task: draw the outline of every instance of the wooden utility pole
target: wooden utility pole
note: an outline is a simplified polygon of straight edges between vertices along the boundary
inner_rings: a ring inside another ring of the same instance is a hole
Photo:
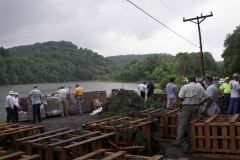
[[[183,17],[183,22],[190,21],[197,24],[198,26],[199,37],[200,47],[201,60],[202,66],[202,76],[203,76],[205,75],[203,58],[202,43],[201,32],[200,27],[200,23],[208,17],[209,17],[213,16],[212,11],[210,15],[203,16],[202,13],[200,17],[197,16],[196,18],[185,19],[185,17]],[[197,22],[193,21],[196,20],[197,20]]]

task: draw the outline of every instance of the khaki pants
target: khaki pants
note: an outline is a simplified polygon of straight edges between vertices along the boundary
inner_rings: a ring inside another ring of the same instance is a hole
[[[197,117],[198,110],[198,106],[183,106],[180,113],[179,118],[179,126],[176,141],[175,139],[175,143],[180,143],[182,142],[184,137],[183,137],[186,131],[187,131],[187,127],[191,121],[195,120]]]
[[[68,116],[68,111],[67,113],[68,109],[68,100],[63,98],[64,99],[60,99],[61,113],[61,115],[63,118],[65,113],[65,116]]]

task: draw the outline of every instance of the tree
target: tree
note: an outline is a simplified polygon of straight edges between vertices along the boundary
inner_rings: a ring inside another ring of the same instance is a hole
[[[232,34],[227,34],[226,38],[224,42],[224,46],[225,48],[223,53],[222,56],[224,59],[224,73],[228,75],[231,75],[235,73],[240,71],[240,64],[239,66],[240,58],[240,54],[239,56],[240,50],[240,26],[237,26],[235,30],[234,30]]]

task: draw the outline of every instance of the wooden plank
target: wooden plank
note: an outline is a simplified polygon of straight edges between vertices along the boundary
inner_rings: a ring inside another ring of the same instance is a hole
[[[36,139],[27,141],[27,143],[33,143],[43,140],[55,137],[68,134],[68,133],[72,133],[75,131],[73,130],[69,130],[71,131],[67,131],[63,132],[48,136],[44,137],[40,137]]]
[[[63,128],[51,131],[39,134],[35,135],[22,138],[18,139],[15,140],[18,141],[22,141],[31,139],[36,138],[47,135],[57,133],[55,132],[65,131],[63,130],[68,130],[71,128],[67,127],[65,128]]]
[[[19,159],[20,160],[40,160],[41,158],[41,156],[36,154],[29,156]]]
[[[114,133],[106,133],[108,134],[104,134],[90,139],[79,142],[77,142],[73,144],[66,146],[62,147],[64,150],[68,150],[72,148],[76,147],[89,143],[93,142],[93,141],[105,138],[108,138],[113,136],[117,134]]]
[[[20,151],[18,152],[17,152],[10,154],[0,157],[0,160],[3,160],[16,158],[24,154],[24,152]]]
[[[106,151],[108,150],[106,149],[101,149],[103,148],[100,149],[95,151],[84,155],[73,160],[88,160],[88,159],[96,156],[105,152]]]
[[[85,138],[96,135],[101,133],[101,131],[98,131],[94,132],[90,132],[89,134],[83,135],[82,135],[68,139],[59,141],[60,142],[50,143],[52,144],[47,144],[47,146],[52,147],[59,145],[61,145],[65,143],[70,143],[68,142],[76,141],[80,139]]]
[[[239,155],[235,155],[225,154],[209,154],[205,153],[207,154],[203,153],[193,153],[192,155],[195,157],[207,158],[220,159],[226,159],[230,160],[231,159],[235,159],[239,160]]]
[[[125,151],[119,151],[115,153],[110,153],[109,151],[110,155],[104,158],[101,159],[103,160],[112,160],[118,158],[122,156],[126,153],[128,152]],[[105,152],[106,155],[109,155],[107,154],[109,153]]]
[[[161,155],[156,155],[152,157],[148,160],[163,160],[163,157],[165,156]]]

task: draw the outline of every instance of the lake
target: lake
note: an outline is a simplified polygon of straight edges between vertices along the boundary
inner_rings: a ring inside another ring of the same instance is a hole
[[[77,81],[79,82],[74,82],[58,83],[44,83],[36,84],[43,95],[50,94],[57,90],[58,86],[67,86],[67,85],[71,86],[71,93],[73,93],[75,88],[75,85],[78,84],[83,88],[85,92],[96,91],[106,91],[108,96],[110,94],[112,89],[115,88],[123,88],[125,89],[138,91],[137,87],[140,83],[132,83],[112,82],[104,82],[86,81]],[[15,92],[18,92],[19,96],[19,98],[26,97],[27,97],[29,93],[32,89],[34,84],[26,84],[24,85],[8,85],[0,86],[0,113],[0,121],[6,121],[6,120],[5,99],[9,92],[11,90]]]

